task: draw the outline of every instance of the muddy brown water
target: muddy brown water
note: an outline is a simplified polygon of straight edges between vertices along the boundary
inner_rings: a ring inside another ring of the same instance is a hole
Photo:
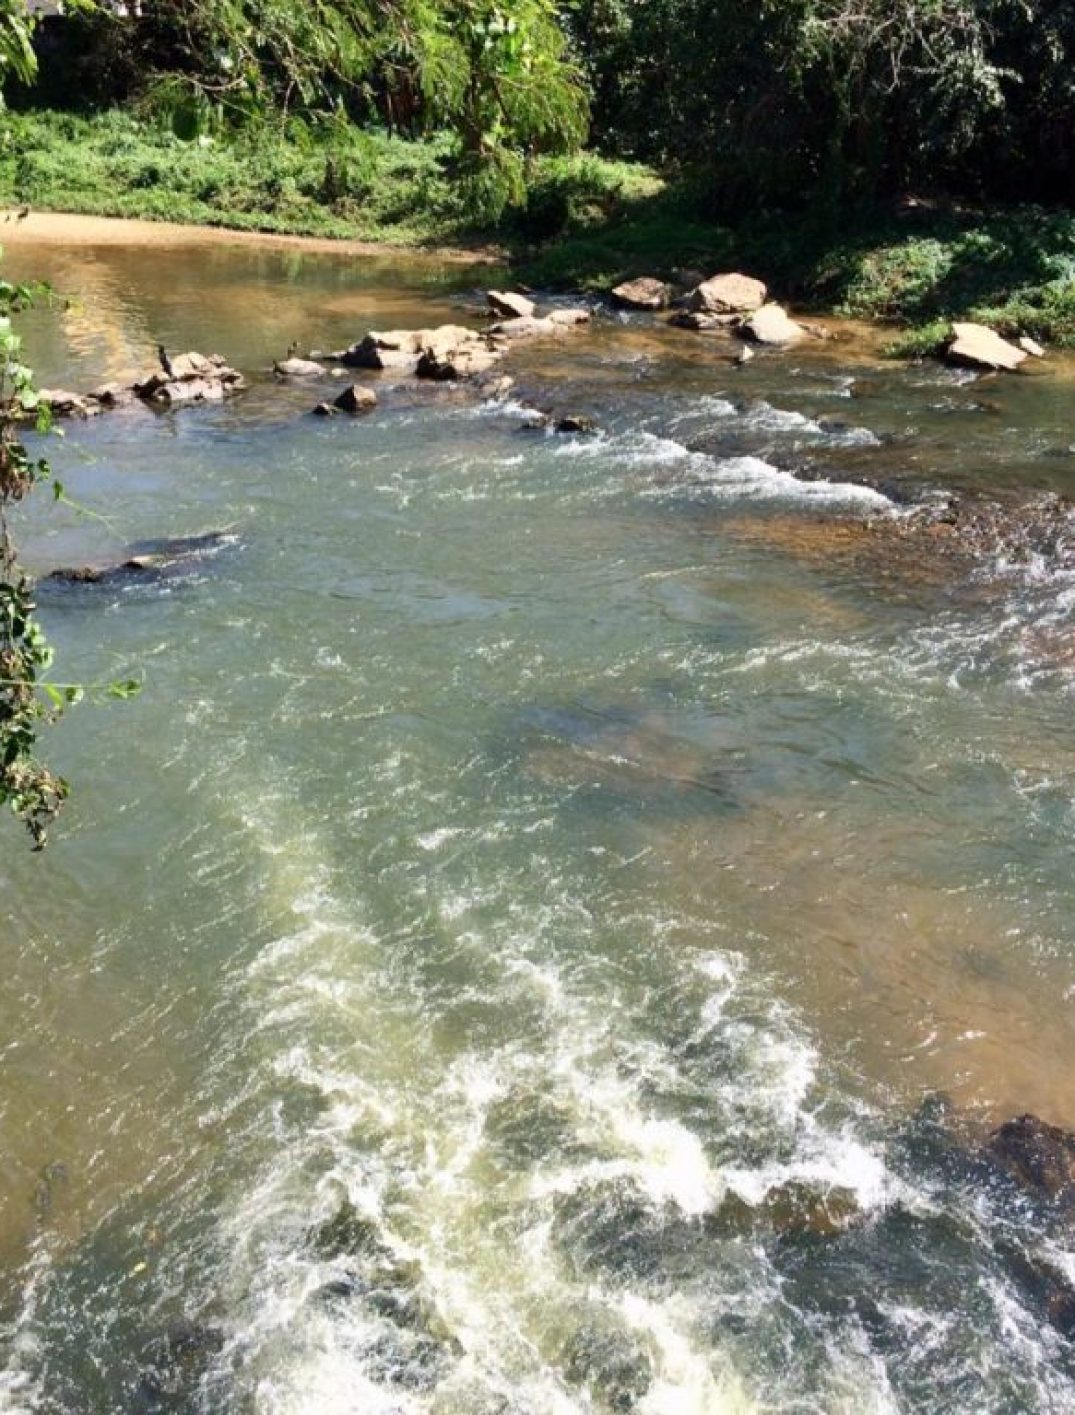
[[[375,416],[322,422],[307,415],[320,390],[274,385],[268,367],[289,346],[332,348],[376,327],[465,320],[489,275],[456,262],[219,243],[145,247],[19,240],[4,257],[8,275],[46,277],[63,298],[25,321],[41,382],[83,389],[151,367],[157,346],[225,353],[252,385],[228,405],[158,414],[138,408],[67,427],[49,451],[69,494],[108,523],[38,503],[19,528],[35,569],[121,558],[128,545],[228,528],[238,537],[176,579],[42,589],[42,608],[65,674],[92,681],[136,668],[147,683],[137,702],[74,712],[48,740],[76,792],[48,855],[35,859],[10,827],[0,843],[5,928],[0,993],[0,1410],[372,1412],[1059,1411],[1075,1405],[1072,1347],[1011,1252],[1075,1270],[1066,1240],[1017,1193],[981,1180],[966,1156],[992,1127],[1024,1111],[1075,1129],[1074,578],[1059,499],[1075,492],[1072,365],[1060,357],[1006,380],[883,361],[878,332],[834,325],[835,337],[734,367],[732,343],[602,311],[591,331],[511,355],[516,395],[502,403],[381,378]],[[522,431],[526,404],[596,419],[596,437]],[[938,1157],[927,1109],[943,1095],[959,1115],[960,1159]],[[974,534],[942,519],[955,498]],[[819,1225],[826,1202],[855,1221]]]

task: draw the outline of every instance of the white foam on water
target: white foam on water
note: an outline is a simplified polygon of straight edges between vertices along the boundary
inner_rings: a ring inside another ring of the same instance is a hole
[[[708,459],[700,477],[696,466],[691,469],[699,481],[720,495],[745,500],[774,500],[787,499],[816,504],[858,504],[889,511],[893,505],[890,498],[873,488],[852,483],[818,480],[805,480],[778,468],[756,456],[745,455],[721,459]]]
[[[656,1349],[655,1380],[636,1408],[642,1415],[732,1415],[754,1411],[757,1407],[732,1371],[714,1373],[712,1356],[701,1352],[685,1333],[690,1329],[692,1314],[682,1299],[672,1298],[663,1302],[646,1299],[634,1294],[625,1294],[618,1305],[626,1326],[649,1339]]]
[[[700,400],[691,411],[674,420],[676,426],[695,421],[701,416],[727,421],[735,419],[752,432],[778,435],[787,434],[797,438],[804,437],[846,447],[880,447],[880,439],[869,429],[859,426],[827,424],[795,410],[779,408],[764,400],[746,404],[736,404],[720,396],[710,396]]]
[[[28,1415],[43,1408],[44,1394],[41,1376],[37,1373],[43,1346],[38,1326],[39,1311],[52,1271],[52,1259],[46,1242],[38,1240],[21,1273],[21,1287],[17,1309],[11,1321],[0,1326],[0,1333],[6,1352],[0,1371],[0,1415]]]
[[[556,447],[557,456],[589,461],[603,459],[625,469],[675,470],[679,474],[675,481],[667,481],[649,490],[648,495],[665,496],[686,485],[705,489],[707,494],[742,500],[790,500],[813,504],[839,505],[852,504],[888,511],[894,510],[894,502],[874,488],[846,482],[802,479],[754,455],[719,458],[691,449],[675,439],[643,431],[609,437],[605,436],[566,441]]]

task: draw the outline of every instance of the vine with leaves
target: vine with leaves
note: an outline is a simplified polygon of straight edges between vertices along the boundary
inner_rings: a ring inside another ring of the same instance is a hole
[[[30,453],[23,438],[27,429],[45,433],[51,428],[51,412],[35,390],[33,372],[23,356],[23,343],[12,318],[31,304],[35,290],[0,278],[0,805],[8,805],[26,827],[36,850],[45,848],[49,829],[69,795],[69,784],[38,757],[39,731],[86,694],[82,685],[53,683],[46,678],[54,654],[36,614],[33,581],[22,566],[10,525],[11,512],[25,501],[35,487],[52,476],[46,459]],[[31,42],[32,22],[24,0],[0,0],[0,109],[4,79],[11,76],[28,83],[36,72],[36,56]],[[134,679],[105,685],[107,697],[132,697],[140,687]],[[66,500],[61,483],[52,479],[54,498]],[[89,8],[88,0],[74,0],[81,9]]]
[[[9,521],[10,514],[50,472],[46,460],[30,456],[20,430],[31,419],[42,432],[48,429],[48,411],[34,392],[32,372],[22,357],[22,342],[12,325],[12,314],[29,302],[30,290],[0,280],[0,803],[7,803],[26,826],[37,850],[45,847],[48,829],[68,795],[68,784],[39,759],[36,752],[39,728],[80,697],[82,690],[72,685],[61,689],[41,678],[52,664],[53,652],[36,617],[33,583],[20,564]]]

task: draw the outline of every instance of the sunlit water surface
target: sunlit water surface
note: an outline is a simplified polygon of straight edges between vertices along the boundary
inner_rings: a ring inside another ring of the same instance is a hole
[[[1072,584],[1041,566],[996,567],[994,584],[871,583],[836,560],[796,553],[821,516],[901,513],[902,500],[959,486],[1009,497],[1075,489],[1070,370],[974,385],[936,368],[880,365],[864,342],[819,345],[733,369],[721,343],[607,315],[593,332],[513,358],[520,386],[540,403],[598,418],[596,439],[521,431],[521,406],[390,383],[365,421],[311,419],[311,389],[276,389],[266,369],[291,341],[331,348],[378,326],[460,320],[482,276],[466,269],[226,247],[144,251],[16,247],[8,271],[47,276],[73,303],[33,315],[30,344],[44,382],[84,388],[153,363],[155,344],[224,352],[254,380],[230,406],[156,415],[137,409],[69,428],[50,453],[69,495],[108,523],[41,504],[20,530],[35,569],[105,557],[138,539],[234,528],[236,543],[167,586],[41,592],[64,678],[145,673],[138,701],[75,711],[47,740],[75,795],[45,858],[5,827],[0,985],[0,1410],[559,1415],[576,1411],[1061,1411],[1075,1408],[1075,1357],[1008,1260],[1014,1247],[1075,1267],[1063,1241],[939,1152],[929,1098],[941,1095],[979,1133],[1024,1110],[1075,1127]],[[788,1193],[818,1195],[847,1222],[780,1222]]]

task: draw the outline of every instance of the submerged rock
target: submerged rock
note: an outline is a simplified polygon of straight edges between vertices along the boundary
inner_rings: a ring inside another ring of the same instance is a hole
[[[597,423],[590,417],[579,415],[567,415],[555,420],[554,429],[557,433],[570,434],[593,435],[599,431]]]
[[[136,542],[129,546],[126,557],[117,561],[59,568],[44,577],[44,583],[62,585],[109,586],[151,581],[174,575],[192,572],[205,557],[235,544],[238,538],[233,531],[220,531],[197,536]]]
[[[614,1325],[602,1314],[581,1323],[568,1341],[564,1356],[564,1367],[569,1380],[597,1397],[600,1407],[615,1412],[633,1412],[649,1392],[654,1379],[651,1362],[639,1336]]]
[[[350,1199],[346,1197],[332,1215],[310,1231],[309,1240],[319,1257],[328,1260],[350,1257],[385,1256],[388,1251],[373,1220],[361,1213]]]
[[[1027,1113],[1004,1124],[989,1138],[988,1151],[1016,1181],[1019,1185],[1034,1197],[1065,1210],[1075,1212],[1075,1134],[1049,1124]]]
[[[487,292],[487,301],[490,308],[494,313],[502,318],[531,317],[535,315],[537,309],[535,302],[523,294],[515,292],[492,291]]]
[[[666,308],[672,297],[671,288],[664,282],[652,277],[644,277],[622,283],[612,290],[611,297],[614,303],[623,308],[644,311],[656,311]]]
[[[150,1342],[146,1355],[146,1364],[135,1386],[130,1407],[131,1415],[161,1415],[165,1412],[185,1408],[205,1370],[224,1346],[224,1333],[217,1324],[180,1316],[170,1322],[162,1335]]]
[[[993,330],[985,326],[968,322],[957,322],[952,325],[952,332],[945,351],[948,361],[963,366],[991,370],[1015,371],[1028,357],[1027,352],[1005,340]]]
[[[734,272],[715,275],[697,286],[690,296],[689,307],[691,311],[712,314],[739,314],[752,312],[762,307],[767,299],[768,293],[766,284],[755,278]]]
[[[820,1185],[793,1179],[768,1190],[758,1203],[752,1204],[735,1192],[728,1193],[717,1214],[718,1225],[737,1231],[767,1233],[782,1238],[831,1238],[865,1222],[867,1217],[853,1191],[845,1188]]]

